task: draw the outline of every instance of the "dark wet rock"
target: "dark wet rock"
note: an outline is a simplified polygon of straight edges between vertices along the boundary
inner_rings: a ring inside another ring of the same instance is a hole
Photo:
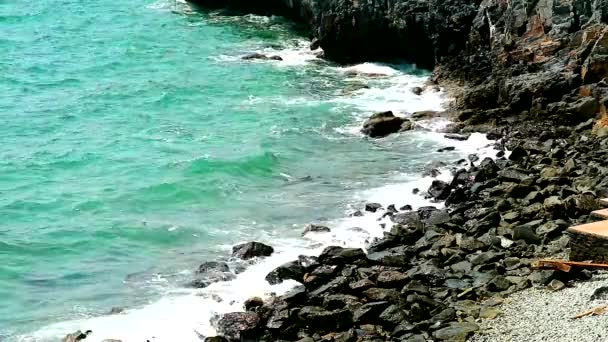
[[[230,340],[238,340],[250,338],[255,335],[256,330],[258,329],[259,317],[257,313],[248,311],[250,312],[235,312],[224,314],[217,323],[217,332]]]
[[[451,186],[447,183],[440,180],[434,180],[428,190],[429,195],[438,200],[443,200],[447,199],[450,194],[451,190]]]
[[[387,324],[391,327],[396,326],[407,319],[405,311],[398,305],[393,304],[388,307],[380,313],[379,318],[380,322]]]
[[[423,92],[423,88],[419,87],[414,87],[410,90],[416,95],[421,95]]]
[[[201,264],[197,270],[197,273],[220,272],[230,272],[230,269],[227,263],[223,262],[211,261],[208,262],[205,262]]]
[[[269,256],[275,251],[272,247],[259,242],[248,242],[234,246],[232,252],[232,256],[235,257],[246,260],[255,257],[262,257]]]
[[[454,151],[455,149],[455,147],[453,146],[446,146],[448,147],[444,147],[437,150],[437,152],[441,152]]]
[[[386,301],[380,301],[376,302],[366,303],[354,311],[353,316],[353,321],[359,323],[366,323],[375,322],[378,320],[378,316],[391,304]]]
[[[307,298],[307,292],[305,287],[303,286],[296,286],[281,297],[284,300],[288,303],[295,304],[301,303],[305,301]]]
[[[303,235],[304,235],[310,232],[321,233],[326,232],[330,232],[331,230],[330,228],[326,226],[313,224],[310,224],[306,226],[302,234]]]
[[[348,309],[326,310],[320,307],[312,306],[306,306],[301,308],[298,314],[299,318],[315,331],[321,333],[333,331],[333,329],[340,330],[344,328],[348,328],[352,323],[352,314]]]
[[[478,168],[478,172],[475,176],[475,182],[484,182],[493,179],[497,176],[499,169],[495,162],[490,158],[484,158],[480,164]]]
[[[373,138],[378,138],[402,131],[411,129],[412,125],[409,120],[396,116],[390,111],[373,114],[363,125],[362,133]]]
[[[371,212],[375,212],[383,207],[382,206],[380,203],[366,203],[365,206],[365,210]]]
[[[358,248],[345,248],[337,246],[330,246],[325,248],[319,256],[318,259],[320,263],[333,265],[348,264],[367,261],[367,257],[365,253],[362,249]]]
[[[311,272],[305,274],[303,280],[303,284],[308,288],[315,288],[326,283],[331,280],[333,276],[337,273],[337,266],[333,265],[322,265],[317,267]]]
[[[291,262],[286,263],[278,267],[266,275],[265,279],[272,285],[277,284],[289,279],[301,282],[303,281],[304,275],[306,272],[305,268],[301,265],[300,261],[296,260]]]
[[[264,54],[258,53],[251,53],[253,54],[246,55],[241,58],[241,59],[246,60],[274,60],[281,61],[284,59],[283,58],[277,55],[273,55],[269,56]]]
[[[244,307],[245,311],[254,311],[254,309],[255,309],[262,306],[264,304],[263,300],[259,297],[254,297],[247,299],[244,303]]]

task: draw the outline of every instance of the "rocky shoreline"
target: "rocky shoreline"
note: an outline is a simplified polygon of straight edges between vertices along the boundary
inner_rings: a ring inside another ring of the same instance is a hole
[[[445,200],[446,208],[423,207],[413,211],[367,205],[366,210],[384,210],[395,224],[383,238],[372,242],[366,250],[328,246],[318,258],[304,257],[281,266],[266,277],[274,283],[290,278],[303,284],[287,294],[264,301],[254,298],[246,303],[245,312],[231,313],[220,318],[216,325],[222,336],[210,340],[371,341],[399,340],[412,341],[444,340],[463,341],[479,329],[479,318],[493,319],[500,314],[500,305],[508,295],[532,286],[548,287],[556,292],[573,279],[587,279],[593,275],[589,272],[569,273],[530,269],[533,258],[564,254],[568,245],[568,237],[562,233],[569,225],[589,220],[588,213],[598,207],[597,197],[608,190],[608,169],[602,157],[608,150],[608,140],[594,137],[591,132],[593,120],[572,129],[564,127],[537,127],[537,130],[508,132],[497,143],[498,147],[508,146],[511,151],[509,158],[484,159],[465,170],[454,165],[454,176],[450,184],[436,180],[426,193],[438,200]],[[548,138],[543,141],[535,141],[525,137],[542,135]]]
[[[593,275],[587,271],[573,274],[534,270],[529,266],[534,258],[566,254],[569,238],[562,233],[569,225],[589,221],[588,213],[598,207],[598,199],[608,195],[608,164],[603,157],[608,151],[606,105],[608,98],[608,35],[608,1],[542,1],[450,0],[374,2],[367,1],[311,0],[257,2],[253,1],[191,0],[201,6],[264,14],[282,14],[310,26],[313,48],[322,47],[327,58],[339,62],[349,62],[401,58],[433,70],[432,84],[456,84],[462,88],[448,114],[457,121],[446,132],[460,134],[452,137],[465,140],[467,132],[480,131],[488,134],[499,150],[495,160],[489,158],[479,161],[471,155],[468,169],[454,164],[452,182],[435,181],[425,194],[445,203],[445,208],[424,207],[417,209],[369,206],[367,210],[384,210],[394,223],[383,239],[372,242],[366,250],[328,246],[318,258],[304,257],[280,267],[267,276],[268,281],[295,280],[302,284],[287,294],[264,301],[255,298],[247,302],[244,312],[226,314],[215,323],[221,336],[205,340],[380,341],[391,340],[418,341],[438,340],[463,341],[479,330],[479,319],[495,319],[506,296],[534,285],[558,291],[571,279],[587,279]],[[362,130],[373,138],[411,129],[411,122],[387,112],[373,115]]]
[[[283,15],[310,26],[312,48],[321,47],[329,60],[348,62],[401,58],[433,70],[432,84],[457,84],[461,89],[448,113],[456,122],[445,131],[457,139],[467,139],[467,132],[483,132],[496,141],[497,157],[479,160],[474,156],[449,166],[454,173],[451,182],[436,181],[422,194],[446,203],[444,208],[381,207],[371,203],[361,210],[382,211],[394,222],[383,238],[370,243],[367,250],[329,246],[317,257],[301,257],[272,271],[266,278],[273,285],[289,278],[302,284],[284,295],[246,301],[244,311],[219,316],[215,325],[220,336],[203,338],[207,341],[274,340],[301,341],[464,341],[480,330],[480,319],[494,319],[501,314],[500,305],[508,295],[535,286],[557,291],[573,280],[591,278],[592,272],[565,273],[531,269],[531,261],[538,257],[565,256],[570,238],[562,232],[571,225],[590,221],[589,213],[599,207],[597,199],[608,196],[608,118],[605,111],[608,100],[608,25],[608,1],[574,0],[559,1],[437,0],[398,0],[390,2],[323,0],[276,0],[270,1],[216,0],[190,0],[198,5],[250,13]],[[362,131],[373,138],[412,129],[412,123],[387,112],[372,116]],[[271,254],[272,247],[257,243],[236,246],[233,255],[247,259]],[[205,263],[198,272],[218,274],[213,279],[223,280],[226,263]],[[323,232],[332,227],[310,226]]]

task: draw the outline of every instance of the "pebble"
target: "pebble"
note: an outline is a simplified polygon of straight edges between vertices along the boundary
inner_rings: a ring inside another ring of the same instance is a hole
[[[572,342],[592,342],[608,340],[608,314],[597,316],[588,316],[578,319],[571,319],[576,315],[602,305],[608,305],[608,300],[589,300],[596,289],[608,285],[608,273],[603,272],[596,275],[589,281],[574,283],[572,287],[568,287],[556,292],[541,288],[530,288],[512,295],[505,300],[504,304],[497,307],[501,313],[493,320],[482,320],[480,331],[468,341],[473,342],[495,342],[508,341],[545,342],[549,341]]]

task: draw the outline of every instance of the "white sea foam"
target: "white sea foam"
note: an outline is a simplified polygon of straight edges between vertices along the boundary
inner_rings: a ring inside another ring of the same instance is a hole
[[[93,333],[86,340],[93,342],[111,338],[119,339],[125,342],[139,342],[147,340],[158,342],[199,342],[201,335],[210,336],[216,333],[210,322],[217,315],[233,311],[241,311],[243,302],[252,296],[266,297],[272,293],[281,294],[294,286],[295,281],[272,286],[264,280],[265,275],[277,266],[294,259],[299,255],[317,255],[325,246],[334,245],[364,248],[373,238],[382,236],[385,229],[390,229],[390,219],[381,217],[385,212],[381,210],[376,213],[366,213],[362,216],[346,216],[329,222],[332,230],[328,233],[310,233],[301,239],[286,239],[274,241],[275,253],[261,262],[251,266],[231,281],[216,283],[204,289],[166,288],[164,296],[158,300],[142,307],[130,309],[121,314],[86,318],[53,324],[20,339],[22,341],[56,341],[70,331],[91,329]],[[390,65],[370,63],[365,63],[345,68],[329,66],[324,72],[341,75],[355,81],[363,81],[372,86],[331,100],[336,106],[336,110],[350,108],[353,116],[352,124],[338,130],[343,133],[358,134],[361,123],[372,111],[391,110],[398,115],[406,116],[410,113],[421,110],[441,110],[446,99],[444,92],[427,89],[419,96],[413,94],[410,88],[424,85],[426,77],[409,75]],[[415,208],[427,205],[442,206],[411,193],[414,188],[427,189],[434,178],[402,173],[390,179],[387,185],[354,193],[352,203],[360,203],[365,201],[378,202],[385,207],[390,204],[400,206],[408,204]],[[456,148],[455,152],[464,156],[471,153],[477,153],[482,157],[493,155],[491,144],[482,134],[474,134],[466,141],[447,141],[440,133],[430,131],[413,133]],[[278,66],[304,65],[317,58],[315,52],[311,52],[305,44],[298,44],[277,52],[270,48],[263,49],[258,52],[280,55],[284,61],[267,61]],[[430,130],[447,125],[445,118],[424,123]],[[451,176],[449,170],[444,170],[439,177],[447,181]],[[240,57],[222,56],[221,60],[236,60]],[[255,104],[259,99],[252,97],[248,101]],[[251,17],[255,22],[266,22],[256,17]]]

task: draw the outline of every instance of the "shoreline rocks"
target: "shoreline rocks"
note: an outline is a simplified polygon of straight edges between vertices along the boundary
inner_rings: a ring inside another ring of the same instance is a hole
[[[559,127],[530,126],[504,132],[504,140],[495,142],[499,148],[504,144],[520,147],[514,158],[483,159],[479,164],[455,171],[451,182],[434,182],[428,192],[434,198],[447,200],[445,209],[423,207],[413,211],[391,208],[393,227],[387,227],[384,237],[370,242],[367,255],[362,249],[331,246],[305,265],[299,260],[282,265],[266,277],[272,284],[288,278],[303,284],[283,296],[275,296],[249,309],[258,319],[255,327],[246,327],[255,339],[322,341],[327,334],[348,340],[398,339],[403,340],[464,340],[479,331],[478,319],[498,318],[503,298],[534,285],[560,291],[572,281],[590,274],[563,274],[556,271],[538,271],[530,268],[532,259],[562,253],[569,239],[562,233],[570,225],[588,221],[588,214],[579,203],[595,203],[600,196],[608,195],[608,163],[601,158],[608,150],[608,139],[593,137],[590,131],[565,130]],[[540,137],[541,132],[546,140],[533,140],[528,137]],[[558,171],[548,172],[550,166]],[[377,210],[379,206],[367,204]]]

